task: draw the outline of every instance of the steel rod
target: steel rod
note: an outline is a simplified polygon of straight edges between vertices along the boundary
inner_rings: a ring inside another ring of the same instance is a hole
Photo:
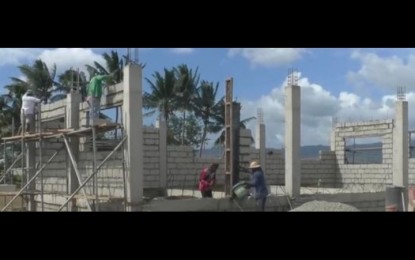
[[[47,163],[42,166],[36,173],[21,189],[9,202],[1,211],[2,212],[4,212],[7,207],[12,204],[13,201],[27,188],[30,184],[43,170],[56,156],[61,150],[59,150],[55,152],[47,162]]]
[[[96,171],[91,174],[69,197],[64,203],[58,210],[59,211],[61,211],[67,204],[88,182],[94,175],[98,173],[99,170],[106,162],[121,146],[125,141],[127,138],[128,137],[124,137],[120,142],[114,149],[97,167]]]

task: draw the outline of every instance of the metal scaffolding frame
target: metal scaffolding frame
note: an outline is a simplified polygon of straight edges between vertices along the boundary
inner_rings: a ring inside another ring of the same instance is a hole
[[[53,132],[42,132],[41,127],[40,117],[38,117],[38,129],[37,133],[31,134],[26,134],[24,130],[24,121],[21,135],[2,138],[3,142],[4,150],[6,150],[6,145],[10,143],[14,144],[21,141],[21,152],[14,160],[8,169],[5,168],[4,174],[0,180],[0,183],[5,180],[8,173],[12,170],[19,160],[21,160],[21,165],[22,177],[26,176],[26,182],[14,196],[1,210],[1,212],[5,211],[19,196],[33,196],[39,194],[41,201],[41,210],[44,211],[44,185],[43,170],[50,164],[60,151],[66,149],[69,158],[76,175],[79,186],[72,194],[68,194],[68,198],[65,202],[57,211],[61,211],[73,198],[82,189],[82,197],[85,198],[88,209],[91,211],[93,210],[90,204],[89,200],[93,200],[95,205],[94,210],[99,211],[98,203],[101,198],[98,193],[98,182],[97,175],[100,169],[108,160],[124,143],[127,138],[123,130],[122,124],[105,124],[97,126],[90,126],[78,129],[58,129]],[[77,138],[92,135],[93,170],[92,174],[88,176],[86,180],[82,182],[82,177],[69,142],[68,137],[75,137]],[[96,154],[97,150],[96,143],[96,134],[114,130],[116,131],[121,128],[123,135],[120,142],[98,166],[96,166]],[[39,151],[38,170],[29,180],[29,172],[26,168],[25,162],[26,149],[28,149],[26,144],[30,142],[38,143]],[[62,138],[65,146],[52,155],[46,163],[43,163],[42,156],[43,142],[55,138]],[[33,183],[39,175],[40,177],[40,192],[29,189],[29,185]],[[92,178],[94,179],[92,188],[94,196],[90,196],[86,193],[85,186]],[[123,155],[122,159],[123,171],[123,186],[125,195],[126,184],[125,177],[125,160]],[[48,193],[51,194],[57,194],[57,192]],[[6,153],[4,153],[5,160],[6,162]]]

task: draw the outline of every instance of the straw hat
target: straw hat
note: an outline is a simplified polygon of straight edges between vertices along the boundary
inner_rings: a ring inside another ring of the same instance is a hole
[[[256,161],[253,161],[251,162],[249,167],[250,169],[257,168],[261,167],[258,161],[254,160]]]

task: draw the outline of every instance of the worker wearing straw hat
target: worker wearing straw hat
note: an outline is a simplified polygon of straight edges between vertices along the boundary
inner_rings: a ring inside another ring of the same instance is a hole
[[[251,178],[249,182],[247,182],[247,185],[250,189],[250,187],[254,187],[255,188],[254,193],[254,197],[256,201],[256,210],[259,211],[265,211],[265,206],[266,200],[268,193],[267,184],[266,186],[265,176],[261,166],[258,161],[254,160],[250,164],[249,168],[251,169]]]

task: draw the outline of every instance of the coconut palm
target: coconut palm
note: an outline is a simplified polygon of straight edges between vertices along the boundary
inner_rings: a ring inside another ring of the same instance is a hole
[[[51,98],[51,102],[54,102],[58,100],[66,98],[67,93],[69,93],[72,87],[79,87],[80,92],[82,96],[83,101],[86,96],[86,89],[87,83],[85,73],[77,70],[73,70],[72,68],[70,69],[65,71],[65,72],[58,76],[58,83],[54,88],[52,92],[55,93]]]
[[[217,139],[214,144],[217,145],[223,145],[225,141],[225,129],[224,131],[225,123],[225,104],[224,99],[222,99],[217,107],[219,112],[215,113],[214,112],[215,118],[215,119],[221,127],[219,131],[215,132],[217,133],[221,130],[222,130],[221,134]],[[252,120],[257,118],[255,117],[250,117],[240,121],[239,129],[246,129],[246,124],[250,122]],[[251,141],[254,142],[253,138],[251,136]],[[236,103],[236,100],[232,102]]]
[[[0,96],[0,112],[1,110],[0,119],[0,125],[2,136],[6,135],[10,135],[12,127],[12,122],[14,122],[14,129],[17,129],[20,124],[20,113],[22,101],[22,95],[27,91],[25,85],[19,84],[12,84],[4,87],[9,90],[9,93]]]
[[[182,64],[174,68],[175,73],[177,78],[176,85],[177,96],[176,100],[177,104],[177,108],[183,113],[182,128],[181,139],[183,144],[185,139],[186,131],[185,124],[186,126],[186,111],[192,111],[192,107],[191,102],[195,95],[197,86],[199,82],[200,77],[198,73],[198,67],[193,73],[193,70],[188,68],[187,64]]]
[[[202,120],[203,124],[202,137],[200,150],[199,154],[200,158],[206,142],[207,133],[213,133],[218,132],[224,127],[215,119],[221,116],[214,114],[219,112],[221,101],[224,98],[216,102],[216,97],[219,86],[218,82],[215,87],[213,82],[202,81],[200,86],[197,88],[196,95],[191,104],[196,116]]]
[[[165,68],[164,71],[164,77],[158,72],[156,72],[152,75],[154,79],[153,82],[147,78],[145,79],[149,84],[151,89],[151,93],[145,92],[143,98],[143,107],[150,110],[149,115],[156,112],[160,113],[165,121],[168,122],[169,118],[177,108],[175,87],[176,85],[176,79],[174,70],[169,70]]]
[[[26,85],[24,86],[28,89],[32,89],[37,97],[43,99],[46,104],[48,100],[52,95],[53,87],[57,84],[54,80],[56,73],[56,65],[54,65],[50,71],[45,62],[44,63],[41,59],[37,59],[32,66],[26,64],[18,67],[19,69],[26,79],[24,80],[15,78],[11,78],[14,83]]]

